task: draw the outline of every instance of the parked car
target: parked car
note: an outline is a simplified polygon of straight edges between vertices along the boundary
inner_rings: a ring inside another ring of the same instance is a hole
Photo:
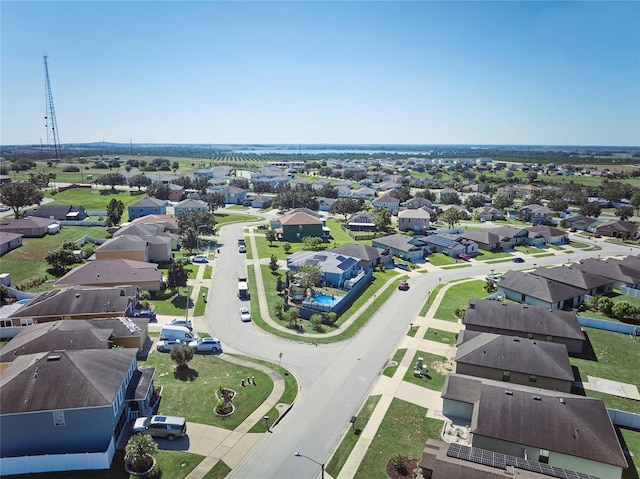
[[[186,433],[187,428],[186,423],[186,419],[182,417],[157,415],[149,417],[143,417],[136,419],[133,429],[134,433],[144,433],[152,436],[165,438],[172,442],[177,437],[183,437]]]
[[[144,317],[149,319],[152,322],[157,320],[157,316],[155,315],[157,314],[152,311],[148,310],[135,310],[130,313],[129,317],[134,318],[140,318]]]
[[[251,320],[250,312],[248,308],[246,307],[241,307],[240,310],[240,317],[241,321],[246,322],[250,322]]]
[[[526,261],[523,258],[519,257],[514,257],[512,261],[515,263],[523,263]]]
[[[246,253],[246,247],[244,245],[240,245],[239,248],[239,253]]]
[[[195,263],[208,263],[208,257],[205,255],[193,255],[191,256],[190,257],[190,262]]]
[[[184,318],[174,318],[166,323],[166,325],[177,326],[182,326],[187,327],[191,332],[193,329],[193,325],[191,320]]]
[[[404,291],[405,291],[409,290],[409,286],[408,282],[404,281],[401,281],[398,286],[398,289]]]
[[[269,229],[268,228],[268,226],[264,224],[261,224],[257,226],[258,229],[263,230]]]
[[[399,263],[395,263],[395,266],[401,269],[408,271],[410,271],[410,266],[405,263],[401,263],[401,262]]]
[[[571,227],[569,230],[569,232],[573,233],[577,232],[577,229],[575,227]]]
[[[166,340],[159,340],[156,346],[157,351],[162,352],[170,352],[173,347],[177,345],[184,344],[181,340],[177,339],[170,339]]]
[[[0,207],[0,212],[4,212],[9,211],[12,209],[9,206],[3,205],[1,206]]]
[[[190,342],[189,345],[195,353],[218,353],[222,351],[220,341],[216,338],[206,337],[208,338],[203,338]]]
[[[595,233],[594,236],[596,238],[601,238],[601,235],[597,233]]]
[[[463,260],[464,261],[468,261],[470,257],[469,256],[468,254],[464,253],[463,253],[459,255],[459,258]]]

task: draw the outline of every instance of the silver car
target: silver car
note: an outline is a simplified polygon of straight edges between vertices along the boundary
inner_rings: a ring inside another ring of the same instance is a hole
[[[222,348],[219,340],[216,338],[206,337],[208,338],[203,338],[189,342],[189,346],[192,348],[195,353],[218,353],[222,351]]]
[[[177,345],[183,344],[187,344],[177,339],[174,339],[170,340],[159,340],[156,346],[157,351],[162,352],[170,352],[173,347]]]
[[[243,307],[241,308],[240,309],[240,318],[242,322],[249,322],[251,321],[251,317],[249,309],[247,307]]]
[[[162,437],[172,441],[177,437],[183,437],[186,433],[187,428],[186,423],[186,419],[182,417],[156,415],[156,416],[137,418],[133,428],[134,433],[145,433],[155,437]]]

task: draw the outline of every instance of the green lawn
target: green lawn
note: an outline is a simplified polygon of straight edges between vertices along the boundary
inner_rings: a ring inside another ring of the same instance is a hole
[[[489,261],[497,259],[511,258],[511,253],[505,252],[491,252],[484,250],[478,250],[478,255],[474,259],[481,261]]]
[[[178,450],[159,450],[155,456],[157,463],[156,467],[152,473],[147,476],[150,479],[160,479],[164,478],[179,479],[185,478],[205,457]],[[124,449],[117,449],[115,453],[110,469],[106,470],[74,471],[66,471],[46,473],[26,474],[6,476],[12,479],[85,479],[89,477],[93,479],[135,479],[137,476],[126,474],[124,467]]]
[[[64,241],[76,241],[85,236],[90,236],[94,238],[107,238],[106,228],[98,227],[64,226],[59,233],[41,238],[24,238],[22,246],[4,255],[1,261],[3,271],[11,273],[12,285],[16,288],[31,292],[45,291],[53,288],[53,283],[58,279],[45,271],[50,267],[45,259],[48,252],[58,250]],[[32,280],[47,276],[48,282],[36,288],[21,288],[20,286]]]
[[[219,212],[214,214],[217,225],[221,225],[240,222],[244,222],[259,221],[263,219],[262,217],[239,213],[227,213]]]
[[[337,449],[326,467],[326,472],[333,477],[337,477],[357,442],[363,429],[365,428],[381,396],[370,396],[358,413],[356,422],[349,428]]]
[[[457,334],[452,332],[429,328],[425,334],[424,339],[435,341],[453,346],[455,345]]]
[[[425,303],[421,309],[419,313],[419,316],[425,316],[431,306],[431,305],[438,293],[444,286],[443,284],[439,284],[432,292],[428,293],[426,302]]]
[[[61,192],[45,191],[43,196],[54,200],[53,204],[62,205],[81,205],[88,211],[106,211],[107,206],[112,199],[116,199],[120,201],[124,204],[125,209],[123,214],[122,221],[128,221],[128,212],[127,207],[143,198],[147,196],[145,192],[139,193],[116,189],[115,191],[107,189],[85,188],[73,188]]]
[[[473,280],[460,283],[454,285],[448,289],[435,315],[436,318],[453,322],[457,322],[457,319],[454,315],[454,311],[457,309],[467,310],[469,299],[476,299],[489,296],[483,288],[485,281],[479,280]]]
[[[626,457],[630,467],[623,472],[622,479],[638,479],[640,472],[640,431],[631,430],[617,427],[616,429],[623,449],[629,450],[633,455],[633,457]]]
[[[205,312],[206,303],[205,303],[204,299],[209,297],[208,293],[210,288],[205,287],[201,287],[199,297],[195,298],[195,302],[196,302],[194,311],[192,316],[203,316]]]
[[[457,260],[443,253],[436,253],[428,256],[427,261],[431,264],[435,266],[440,266],[456,264]]]
[[[637,370],[637,363],[640,356],[640,341],[635,340],[628,335],[591,328],[583,328],[588,336],[598,361],[573,358],[570,359],[571,364],[577,367],[582,380],[587,381],[589,375],[631,384],[640,387],[640,377]]]
[[[420,460],[427,438],[439,439],[443,422],[426,417],[427,410],[418,406],[395,398],[392,402],[383,420],[354,477],[356,479],[388,479],[386,472],[386,466],[389,460],[399,455],[411,457]]]
[[[207,472],[203,477],[203,479],[224,479],[231,472],[231,468],[223,461],[219,460],[212,469]]]
[[[175,292],[172,290],[165,290],[165,292],[158,293],[158,299],[152,299],[151,302],[155,313],[163,315],[183,316],[186,314],[187,300],[187,288],[181,287],[183,288],[179,288],[179,292]],[[193,299],[192,299],[189,305],[189,309],[194,308]]]
[[[434,365],[442,364],[444,358],[427,352],[418,350],[413,357],[411,365],[407,370],[403,379],[405,381],[415,384],[437,391],[441,391],[444,385],[446,375],[440,373],[435,370]],[[423,363],[427,366],[428,370],[426,376],[418,377],[414,376],[413,371],[419,357],[423,357]]]
[[[389,377],[393,377],[393,376],[405,354],[407,350],[406,348],[404,349],[398,349],[394,354],[390,362],[391,364],[384,369],[383,372],[384,375]]]
[[[181,416],[192,422],[211,425],[233,430],[249,416],[269,395],[273,388],[273,383],[267,374],[254,369],[229,363],[213,355],[196,354],[190,363],[188,371],[176,374],[169,353],[160,353],[154,350],[144,362],[140,362],[140,367],[151,366],[157,367],[154,379],[155,386],[164,386],[163,396],[159,408],[162,414]],[[217,401],[215,394],[219,387],[231,388],[238,393],[233,401],[236,410],[231,416],[224,418],[217,417],[214,410]],[[241,387],[241,379],[255,376],[256,385]]]

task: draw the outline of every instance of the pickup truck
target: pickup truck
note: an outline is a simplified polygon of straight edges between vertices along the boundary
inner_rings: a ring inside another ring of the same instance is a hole
[[[246,277],[238,277],[238,297],[242,300],[247,300],[251,297],[250,296],[247,279]]]

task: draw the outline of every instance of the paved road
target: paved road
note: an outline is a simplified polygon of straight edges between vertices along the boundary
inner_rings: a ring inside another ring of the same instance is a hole
[[[231,348],[247,355],[276,362],[282,352],[282,364],[294,373],[299,380],[302,392],[293,408],[271,434],[267,434],[241,465],[233,470],[229,478],[315,478],[321,473],[319,465],[304,458],[294,457],[294,452],[298,451],[321,463],[327,462],[349,424],[349,419],[356,413],[369,394],[377,377],[403,337],[422,306],[429,292],[440,283],[471,276],[489,274],[492,269],[499,273],[512,269],[532,268],[534,260],[538,266],[557,265],[560,258],[573,261],[588,257],[629,254],[631,249],[597,241],[603,249],[597,252],[584,252],[579,250],[561,257],[528,258],[526,263],[517,265],[510,262],[456,269],[420,275],[410,279],[411,289],[406,292],[396,291],[386,303],[374,315],[363,330],[350,339],[338,343],[314,346],[295,342],[267,334],[252,323],[241,323],[237,314],[241,303],[237,296],[236,277],[245,273],[244,255],[237,252],[237,238],[241,237],[243,225],[228,225],[223,228],[220,237],[221,253],[216,262],[206,322],[211,332],[220,338],[227,350]]]

